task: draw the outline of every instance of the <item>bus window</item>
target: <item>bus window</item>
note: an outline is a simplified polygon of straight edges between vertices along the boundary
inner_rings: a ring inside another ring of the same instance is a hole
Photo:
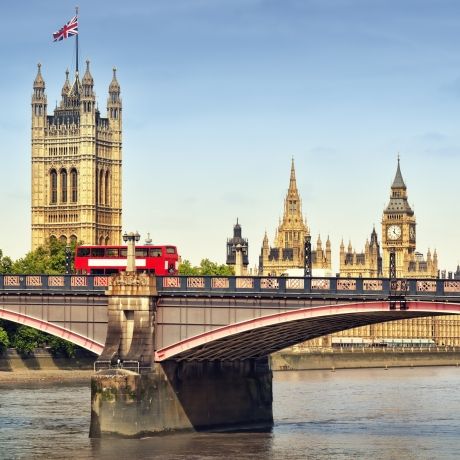
[[[150,247],[149,252],[150,257],[160,257],[162,256],[162,252],[161,248],[151,248]]]
[[[166,250],[167,254],[175,254],[176,252],[176,251],[175,247],[166,247]]]
[[[146,248],[136,248],[135,251],[135,256],[138,257],[147,257],[148,253],[148,249]]]
[[[77,256],[80,257],[86,257],[90,255],[90,248],[82,247],[81,247],[77,249]]]
[[[127,257],[127,248],[121,248],[120,251],[120,256],[123,257]]]
[[[106,256],[111,257],[118,257],[119,253],[118,249],[116,248],[107,248],[106,251]]]
[[[104,257],[105,248],[101,247],[94,247],[92,248],[91,249],[91,256],[96,257]]]

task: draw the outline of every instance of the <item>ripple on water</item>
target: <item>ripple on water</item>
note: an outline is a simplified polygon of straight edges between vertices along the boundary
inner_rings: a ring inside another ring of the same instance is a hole
[[[152,458],[177,460],[250,459],[347,459],[351,458],[404,459],[460,458],[460,446],[457,441],[460,430],[460,395],[457,389],[460,372],[458,368],[418,368],[407,370],[391,369],[390,373],[377,370],[287,372],[274,374],[274,414],[275,424],[272,433],[182,434],[130,440],[116,439],[90,440],[88,436],[90,417],[90,384],[67,385],[57,384],[35,385],[31,388],[1,387],[0,392],[0,458],[69,458],[77,459]]]

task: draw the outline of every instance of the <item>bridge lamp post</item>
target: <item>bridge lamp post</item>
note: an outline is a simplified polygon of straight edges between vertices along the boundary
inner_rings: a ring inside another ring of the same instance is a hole
[[[244,271],[244,261],[243,257],[247,255],[247,251],[248,251],[247,245],[238,243],[233,247],[232,252],[235,253],[235,276],[242,276]]]
[[[71,247],[70,245],[66,245],[65,250],[65,263],[66,275],[72,274],[71,273]]]
[[[126,244],[127,242],[127,265],[126,272],[136,272],[135,255],[135,243],[140,240],[140,235],[136,230],[136,233],[130,232],[129,235],[126,231],[123,235],[123,239]]]
[[[304,277],[311,277],[312,275],[312,267],[311,246],[311,238],[310,236],[306,236],[305,240],[304,251]]]

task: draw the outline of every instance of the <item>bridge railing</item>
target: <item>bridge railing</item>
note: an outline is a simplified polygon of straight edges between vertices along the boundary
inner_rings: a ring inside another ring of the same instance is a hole
[[[409,296],[416,298],[452,297],[460,299],[460,280],[430,279],[402,279],[390,281],[386,278],[337,278],[283,277],[230,277],[208,276],[170,276],[166,277],[157,277],[157,289],[160,294],[173,293],[182,294],[204,292],[227,294],[259,294],[263,295],[284,294],[297,294],[353,296],[355,295],[379,298],[387,297],[395,294]]]
[[[83,275],[0,275],[0,290],[26,291],[38,291],[42,290],[51,291],[98,291],[102,292],[107,289],[109,277],[95,275],[91,276]]]
[[[341,278],[263,277],[244,276],[240,277],[210,276],[167,276],[157,278],[157,289],[160,295],[210,293],[225,295],[280,295],[295,296],[308,294],[315,297],[336,295],[342,297],[349,297],[356,296],[372,298],[385,298],[395,293],[414,298],[451,298],[455,300],[460,300],[460,280],[432,279],[402,279],[391,282],[386,278]],[[0,275],[0,291],[7,292],[11,291],[20,292],[26,291],[67,292],[91,292],[103,294],[108,285],[110,276],[100,275]]]

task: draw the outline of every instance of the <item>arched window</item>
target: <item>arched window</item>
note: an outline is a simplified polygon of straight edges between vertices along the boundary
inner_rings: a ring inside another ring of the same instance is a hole
[[[70,239],[71,244],[75,244],[77,241],[77,237],[76,235],[72,235],[71,234]]]
[[[67,172],[64,168],[60,173],[61,185],[61,202],[66,204],[67,200],[67,193],[68,189],[67,176]]]
[[[53,204],[57,203],[57,174],[56,170],[52,169],[50,173],[50,192],[51,204]]]
[[[102,170],[99,173],[99,191],[98,189],[99,198],[98,202],[99,204],[103,204],[103,200],[104,194],[103,195],[104,174]]]
[[[59,239],[61,243],[66,244],[67,242],[67,237],[65,235],[61,235]]]
[[[78,180],[77,173],[76,169],[72,169],[70,173],[71,179],[71,201],[76,204],[78,197]]]
[[[110,240],[108,236],[105,238],[105,245],[109,245],[110,244]]]
[[[108,205],[110,204],[110,185],[109,187],[110,180],[109,175],[109,171],[106,171],[105,178],[105,188],[104,186],[105,192],[105,204]]]
[[[99,245],[104,245],[104,238],[102,235],[99,239]]]

